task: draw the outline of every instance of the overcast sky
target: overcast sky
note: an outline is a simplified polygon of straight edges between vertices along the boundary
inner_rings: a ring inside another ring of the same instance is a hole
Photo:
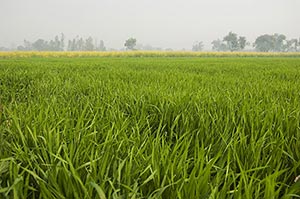
[[[230,31],[235,32],[253,42],[258,35],[266,33],[284,33],[290,38],[300,38],[300,0],[185,0],[0,0],[0,46],[8,46],[23,44],[23,39],[34,41],[39,38],[50,39],[63,32],[67,38],[72,38],[78,35],[86,37],[91,36],[95,38],[104,40],[106,47],[122,48],[125,40],[129,37],[135,37],[139,43],[148,44],[158,47],[180,49],[184,48],[190,49],[194,41],[204,41],[206,50],[211,47],[210,42],[215,39],[221,38]]]

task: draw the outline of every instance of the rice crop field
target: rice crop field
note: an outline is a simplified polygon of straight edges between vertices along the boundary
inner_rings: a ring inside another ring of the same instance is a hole
[[[118,56],[74,56],[80,54],[56,54],[35,52],[24,57],[22,53],[0,53],[0,198],[17,198],[82,199],[97,198],[104,199],[151,198],[212,199],[239,198],[243,199],[262,198],[300,198],[300,112],[300,57],[279,55],[227,56],[220,55],[204,56]]]

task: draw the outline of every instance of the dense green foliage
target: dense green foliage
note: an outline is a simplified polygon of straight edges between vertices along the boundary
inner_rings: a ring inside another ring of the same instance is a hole
[[[292,198],[300,195],[300,181],[294,182],[300,171],[300,58],[26,58],[0,60],[0,198],[188,198]]]

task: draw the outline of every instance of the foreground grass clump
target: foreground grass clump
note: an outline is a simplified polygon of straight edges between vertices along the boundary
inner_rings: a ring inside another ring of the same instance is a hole
[[[47,58],[12,58],[0,60],[0,198],[174,198],[291,198],[300,196],[300,181],[294,182],[300,171],[300,58],[294,58]]]

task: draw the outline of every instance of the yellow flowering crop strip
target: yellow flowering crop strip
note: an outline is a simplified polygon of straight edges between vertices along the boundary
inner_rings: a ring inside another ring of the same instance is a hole
[[[43,58],[54,57],[60,58],[58,57],[119,57],[300,57],[300,52],[203,52],[181,51],[116,51],[98,52],[94,51],[72,52],[58,52],[42,51],[44,52],[38,51],[14,51],[10,52],[0,52],[0,58],[24,58],[39,57]]]

